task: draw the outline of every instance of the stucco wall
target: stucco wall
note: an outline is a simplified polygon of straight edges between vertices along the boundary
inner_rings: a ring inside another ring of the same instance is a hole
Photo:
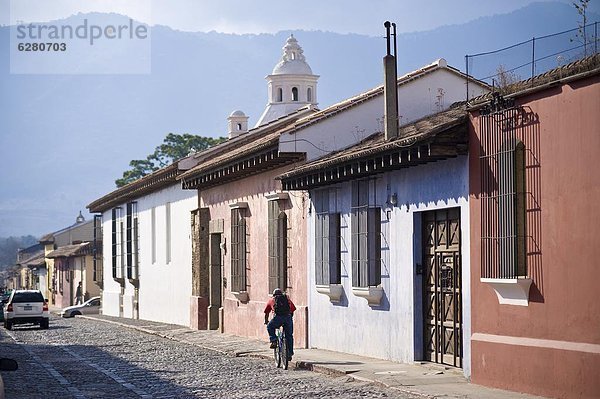
[[[381,227],[382,235],[382,286],[384,290],[384,297],[380,306],[368,306],[367,301],[352,294],[351,237],[350,215],[351,197],[351,183],[343,183],[337,186],[337,211],[341,213],[341,249],[343,297],[341,303],[331,303],[328,296],[318,293],[315,287],[314,244],[309,245],[307,262],[309,293],[309,341],[311,347],[326,349],[409,363],[422,357],[421,277],[416,274],[415,268],[421,257],[420,214],[425,211],[459,206],[461,211],[463,291],[463,336],[470,336],[469,283],[469,223],[467,182],[468,178],[467,157],[463,156],[458,158],[396,171],[377,176],[376,185],[375,204],[382,207]],[[307,218],[309,243],[314,243],[314,212]],[[398,203],[396,207],[387,206],[386,201],[390,193],[397,193]],[[470,355],[469,342],[463,339],[465,366]],[[467,365],[463,371],[468,375],[470,371]]]
[[[268,283],[268,200],[264,197],[264,193],[272,193],[280,190],[280,182],[273,179],[285,170],[280,168],[200,192],[201,206],[209,208],[211,220],[224,219],[224,232],[223,236],[227,250],[223,257],[223,275],[228,283],[223,293],[224,331],[236,335],[253,337],[267,340],[263,311],[270,294]],[[288,293],[298,309],[294,317],[295,347],[304,347],[306,343],[306,244],[305,219],[309,205],[303,193],[291,192],[289,200],[282,201],[288,218]],[[238,301],[231,293],[231,258],[229,245],[231,241],[231,210],[228,204],[239,201],[249,203],[246,211],[247,233],[247,289],[250,300],[246,303]]]
[[[82,223],[76,224],[62,230],[53,234],[54,240],[54,245],[57,247],[73,244],[74,241],[93,241],[93,220],[89,220]]]
[[[93,280],[93,256],[89,255],[85,257],[85,278],[83,282],[84,296],[86,300],[92,297],[100,295],[101,291],[99,287]]]
[[[480,234],[479,119],[473,120],[474,128],[471,134],[471,233],[473,267],[472,271],[473,307],[473,379],[475,383],[554,397],[577,398],[600,397],[600,380],[596,377],[600,366],[600,303],[596,298],[598,266],[596,250],[600,233],[600,208],[600,176],[598,172],[598,155],[600,150],[600,80],[598,76],[552,88],[517,100],[538,116],[538,122],[533,127],[536,161],[539,166],[527,174],[527,189],[537,191],[536,208],[528,207],[540,220],[528,219],[528,233],[537,239],[528,241],[528,267],[533,283],[530,289],[528,306],[500,305],[493,289],[480,281]]]
[[[189,307],[191,292],[191,240],[190,211],[197,208],[197,191],[184,190],[177,184],[170,187],[137,199],[139,232],[139,318],[142,319],[189,326],[190,322]],[[111,211],[103,212],[103,275],[104,279],[103,300],[103,314],[119,316],[119,298],[122,286],[112,278],[111,219]],[[126,279],[123,297],[123,317],[134,318],[134,286]],[[171,261],[167,263],[166,256],[166,202],[171,202]],[[152,208],[155,208],[156,232],[156,262],[152,263]],[[125,215],[126,204],[122,204],[123,215]]]
[[[280,139],[280,150],[284,152],[306,152],[308,161],[326,155],[330,152],[341,149],[358,142],[374,133],[383,131],[384,101],[382,94],[367,101],[292,133],[284,133]],[[398,101],[400,125],[408,124],[420,118],[446,109],[454,102],[464,100],[466,96],[465,79],[445,68],[441,68],[422,77],[409,82],[398,87]],[[475,95],[482,94],[482,89],[473,83],[469,88]],[[438,98],[440,94],[439,89],[444,93]]]

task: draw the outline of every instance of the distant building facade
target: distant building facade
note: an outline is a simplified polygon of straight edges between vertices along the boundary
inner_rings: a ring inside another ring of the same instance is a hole
[[[191,232],[189,223],[191,211],[196,208],[197,199],[195,193],[182,190],[176,178],[180,172],[175,163],[118,189],[92,202],[88,207],[90,211],[97,214],[97,224],[101,227],[103,267],[102,313],[108,315],[127,318],[142,319],[189,326],[190,322],[189,304],[191,292]]]

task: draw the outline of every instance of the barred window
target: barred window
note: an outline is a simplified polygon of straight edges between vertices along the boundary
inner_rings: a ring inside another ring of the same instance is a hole
[[[353,287],[359,287],[378,286],[381,282],[381,207],[369,207],[369,180],[361,180],[352,182],[351,230],[352,278],[352,283]]]
[[[94,215],[93,245],[93,281],[99,283],[103,282],[102,257],[102,245],[103,241],[102,232],[102,215]]]
[[[313,201],[315,208],[315,279],[317,285],[341,284],[340,243],[340,213],[330,213],[330,189],[320,190],[315,192]]]
[[[121,208],[112,208],[112,245],[112,275],[114,279],[123,278],[123,247],[122,243],[123,229],[122,215]]]
[[[245,210],[241,208],[231,209],[231,266],[232,292],[239,292],[246,291],[247,286],[246,281],[246,222],[243,214]]]
[[[271,292],[276,288],[280,288],[285,291],[287,287],[287,216],[281,207],[279,200],[272,200],[268,202],[268,252],[269,274],[269,292]]]
[[[480,164],[481,182],[481,278],[512,279],[528,276],[527,257],[527,235],[526,226],[527,222],[526,149],[523,139],[527,136],[527,125],[523,123],[525,114],[518,108],[511,108],[492,114],[483,116],[480,133],[481,137]]]
[[[138,259],[139,250],[138,245],[139,240],[138,231],[138,215],[137,202],[131,202],[127,204],[126,213],[127,211],[126,220],[126,246],[127,253],[126,257],[127,267],[127,279],[137,279],[139,274],[138,269],[139,264]]]

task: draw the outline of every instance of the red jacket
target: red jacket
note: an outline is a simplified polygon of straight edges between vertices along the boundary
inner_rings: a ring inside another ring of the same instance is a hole
[[[271,297],[268,301],[264,310],[264,313],[268,315],[269,314],[273,311],[274,311],[274,307],[275,301],[274,297]],[[290,308],[290,314],[292,314],[295,312],[296,308],[294,304],[288,296],[288,301]]]

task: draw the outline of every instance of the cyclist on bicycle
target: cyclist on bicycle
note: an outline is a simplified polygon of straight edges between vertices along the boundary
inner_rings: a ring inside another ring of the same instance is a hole
[[[288,360],[291,360],[294,353],[293,348],[293,314],[296,308],[293,302],[285,295],[281,289],[277,288],[273,291],[272,297],[267,303],[264,310],[265,316],[265,320],[264,322],[267,326],[267,331],[269,335],[270,343],[270,348],[277,348],[277,339],[275,334],[275,330],[283,325],[287,342],[288,352]],[[269,323],[269,316],[272,311],[275,314]]]

